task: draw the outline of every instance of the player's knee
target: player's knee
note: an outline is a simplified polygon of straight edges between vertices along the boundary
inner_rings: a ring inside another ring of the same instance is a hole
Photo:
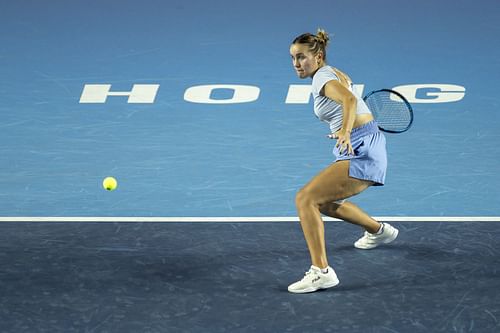
[[[308,187],[305,187],[298,191],[296,195],[295,201],[296,205],[299,209],[302,207],[308,206],[315,203],[312,196],[310,192],[307,188]]]

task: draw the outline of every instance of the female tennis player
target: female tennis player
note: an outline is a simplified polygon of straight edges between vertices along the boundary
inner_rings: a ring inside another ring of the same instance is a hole
[[[331,134],[328,136],[336,141],[333,151],[336,161],[317,175],[296,194],[296,204],[302,228],[311,257],[312,264],[309,270],[301,280],[288,286],[288,290],[293,293],[307,293],[336,286],[339,281],[333,268],[329,266],[326,253],[324,227],[321,214],[341,219],[365,228],[364,236],[354,243],[355,247],[361,249],[372,249],[382,244],[391,242],[398,236],[398,230],[387,223],[379,223],[354,204],[344,200],[361,192],[373,185],[384,185],[387,162],[385,137],[380,131],[370,111],[361,97],[353,93],[351,79],[345,73],[326,64],[326,49],[330,36],[323,30],[319,29],[316,35],[306,33],[296,37],[289,48],[294,68],[300,78],[312,78],[312,93],[314,101],[314,112],[319,119],[329,124]]]

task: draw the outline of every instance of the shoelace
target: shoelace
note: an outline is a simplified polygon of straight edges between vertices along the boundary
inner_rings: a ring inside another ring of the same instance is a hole
[[[370,242],[374,240],[375,240],[377,235],[369,233],[370,232],[365,231],[364,233],[364,237],[359,241]]]
[[[364,237],[367,237],[369,239],[375,239],[378,235],[379,237],[379,235],[368,233],[370,232],[365,231],[365,233]]]
[[[314,272],[310,269],[309,271],[305,272],[305,274],[301,281],[302,281],[307,278],[307,276],[313,273]]]

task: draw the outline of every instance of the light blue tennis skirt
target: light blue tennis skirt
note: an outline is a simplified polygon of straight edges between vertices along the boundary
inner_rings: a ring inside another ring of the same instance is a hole
[[[354,151],[354,155],[348,155],[347,152],[340,153],[338,147],[334,147],[333,151],[336,161],[345,160],[350,160],[349,176],[354,178],[372,181],[377,185],[384,185],[387,165],[386,139],[382,132],[378,129],[378,125],[374,120],[359,127],[353,129],[351,135],[351,143]]]

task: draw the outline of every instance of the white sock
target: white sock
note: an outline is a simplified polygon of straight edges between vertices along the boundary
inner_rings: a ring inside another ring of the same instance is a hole
[[[316,266],[312,265],[312,269],[313,268],[317,271],[319,271],[323,274],[327,274],[329,271],[330,266],[328,266],[325,268],[320,268]]]
[[[381,225],[379,229],[375,234],[378,235],[382,234],[384,230],[384,225],[382,222]]]

